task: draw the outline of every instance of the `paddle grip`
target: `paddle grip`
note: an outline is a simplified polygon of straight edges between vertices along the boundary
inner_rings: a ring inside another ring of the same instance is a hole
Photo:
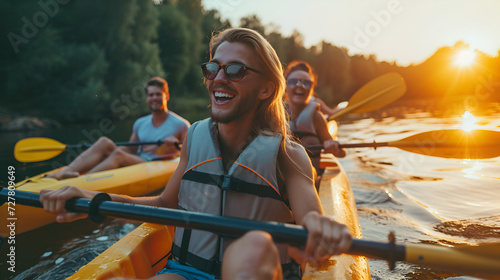
[[[99,193],[91,200],[77,197],[67,200],[65,205],[65,209],[71,212],[80,213],[88,213],[89,219],[95,223],[100,223],[106,219],[106,216],[100,213],[100,207],[103,202],[107,201],[111,201],[111,197],[106,193]]]
[[[174,145],[178,150],[181,150],[183,142],[175,142]]]
[[[99,209],[101,204],[105,201],[111,201],[111,198],[109,194],[105,193],[99,193],[90,201],[88,213],[90,220],[94,222],[95,223],[100,223],[106,219],[106,216],[100,214]]]

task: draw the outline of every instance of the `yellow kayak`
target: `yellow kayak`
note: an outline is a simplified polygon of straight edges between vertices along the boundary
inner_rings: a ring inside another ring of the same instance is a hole
[[[147,194],[163,188],[167,183],[178,165],[179,159],[177,159],[146,162],[126,167],[84,175],[74,178],[59,180],[43,177],[47,174],[58,171],[58,169],[29,178],[20,182],[16,183],[16,190],[20,190],[39,193],[43,189],[58,189],[67,185],[72,185],[87,189],[101,192],[125,194],[132,196],[138,196]],[[15,210],[15,214],[18,219],[16,223],[16,234],[20,234],[40,227],[55,222],[55,216],[46,212],[42,209],[20,205],[16,205]],[[7,206],[9,205],[5,204],[0,207],[0,220],[6,221],[8,212]],[[0,236],[5,237],[9,236],[8,227],[0,227]]]
[[[144,223],[112,246],[88,264],[84,266],[68,279],[74,280],[91,279],[106,279],[116,276],[121,276],[141,279],[150,277],[163,268],[167,261],[166,257],[170,249],[174,232],[174,227]],[[333,156],[324,155],[321,161],[326,170],[322,177],[319,193],[325,215],[333,216],[337,221],[346,224],[355,238],[361,238],[361,232],[358,220],[357,211],[352,191],[345,172]],[[345,255],[340,255],[332,258],[316,266],[306,265],[303,279],[370,279],[368,264],[365,257]]]

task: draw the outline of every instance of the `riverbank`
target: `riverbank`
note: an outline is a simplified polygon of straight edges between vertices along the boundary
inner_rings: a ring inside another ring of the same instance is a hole
[[[0,107],[0,132],[10,132],[27,131],[40,129],[51,128],[56,128],[61,127],[60,123],[54,120],[47,118],[41,118],[34,116],[24,115],[12,113]]]

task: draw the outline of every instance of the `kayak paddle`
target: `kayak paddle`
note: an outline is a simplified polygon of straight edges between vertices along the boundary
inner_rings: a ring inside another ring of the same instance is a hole
[[[332,120],[349,113],[360,113],[369,112],[383,107],[393,102],[402,96],[403,96],[406,90],[406,85],[401,75],[395,72],[391,72],[378,77],[372,80],[359,89],[349,100],[347,106],[343,109],[329,116],[328,120]]]
[[[55,157],[65,151],[71,149],[88,148],[93,144],[85,144],[67,145],[53,139],[41,137],[24,138],[17,142],[14,148],[14,155],[16,159],[21,162],[33,162],[47,160]],[[116,142],[116,146],[127,146],[150,145],[162,145],[164,141],[157,141],[155,142]],[[176,147],[180,149],[180,143],[176,143]]]
[[[487,130],[473,130],[469,132],[461,129],[453,130],[437,130],[420,133],[396,141],[386,142],[361,143],[345,144],[340,144],[340,148],[379,147],[395,147],[409,152],[431,156],[447,158],[474,159],[479,159],[492,158],[500,156],[500,132]],[[324,148],[323,145],[313,145],[304,147],[308,150],[320,150]]]
[[[110,201],[109,195],[101,192],[91,200],[82,198],[69,199],[66,205],[66,209],[71,212],[88,213],[91,220],[99,223],[107,216],[194,229],[208,231],[231,237],[239,237],[252,230],[260,230],[268,232],[276,243],[285,243],[302,248],[306,244],[307,232],[304,227],[297,225],[272,222],[264,222],[219,216],[173,209],[115,202]],[[412,263],[446,268],[451,269],[455,272],[493,274],[500,274],[500,244],[493,243],[476,246],[463,246],[448,247],[435,245],[415,244],[395,244],[393,237],[389,243],[354,239],[351,248],[347,253],[351,254],[386,260],[393,264],[397,261],[403,261]],[[15,198],[16,203],[41,208],[40,195],[36,193],[2,188],[0,192],[0,201],[4,203],[9,199]]]

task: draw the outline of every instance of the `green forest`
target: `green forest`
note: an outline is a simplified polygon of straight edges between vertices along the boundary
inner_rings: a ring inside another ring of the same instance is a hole
[[[143,115],[149,111],[144,103],[143,83],[151,76],[162,76],[168,81],[172,97],[169,107],[178,113],[200,118],[206,115],[208,100],[199,65],[208,60],[208,43],[212,33],[231,27],[230,22],[222,19],[217,11],[204,9],[200,0],[168,1],[156,6],[152,1],[136,0],[77,1],[63,0],[5,0],[0,2],[1,32],[3,36],[0,46],[0,112],[4,114],[21,114],[50,118],[64,123],[94,121],[105,116],[118,119]],[[263,25],[257,15],[241,19],[239,26],[252,28],[262,33],[275,48],[284,64],[296,59],[306,60],[316,68],[319,78],[317,93],[331,106],[348,99],[358,89],[371,79],[388,72],[395,71],[403,75],[408,86],[408,91],[401,102],[418,99],[441,103],[451,98],[462,97],[473,102],[500,101],[500,53],[495,58],[479,52],[475,67],[466,70],[454,67],[451,62],[455,53],[468,45],[459,41],[453,46],[444,46],[421,64],[402,67],[392,62],[377,61],[376,56],[351,55],[347,49],[323,42],[308,48],[304,47],[302,35],[296,32],[289,36],[283,36],[277,28]]]

